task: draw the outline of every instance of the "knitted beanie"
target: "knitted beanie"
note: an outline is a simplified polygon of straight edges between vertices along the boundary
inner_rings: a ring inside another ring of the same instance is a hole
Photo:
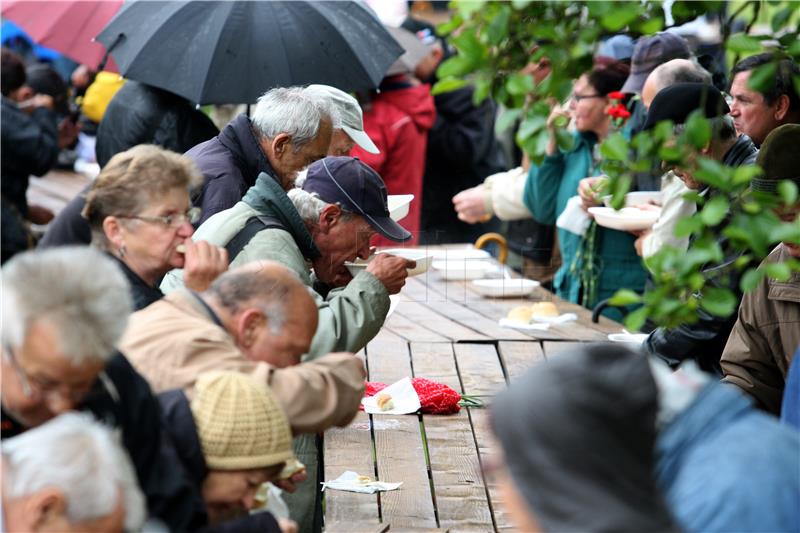
[[[266,385],[245,374],[234,372],[212,372],[201,375],[196,382],[191,408],[208,469],[229,470],[264,468],[294,459],[290,426],[282,409]]]

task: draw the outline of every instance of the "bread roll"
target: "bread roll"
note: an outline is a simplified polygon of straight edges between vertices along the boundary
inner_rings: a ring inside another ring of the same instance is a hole
[[[510,320],[526,324],[530,323],[532,316],[532,308],[529,306],[520,306],[512,309],[508,312],[507,318]]]
[[[531,305],[532,316],[539,317],[555,317],[559,316],[559,312],[557,308],[554,303],[550,302],[538,302]]]

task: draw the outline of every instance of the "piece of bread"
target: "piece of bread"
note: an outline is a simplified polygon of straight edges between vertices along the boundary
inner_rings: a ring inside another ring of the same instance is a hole
[[[526,324],[530,323],[532,316],[532,308],[529,306],[520,306],[512,309],[508,312],[507,317],[510,320]]]
[[[391,395],[381,393],[376,396],[377,404],[378,408],[382,411],[387,411],[393,409],[394,407],[393,401]]]
[[[359,475],[356,481],[360,484],[364,485],[368,484],[372,482],[372,479],[368,476]]]
[[[296,474],[302,471],[306,468],[304,464],[295,458],[295,459],[288,461],[287,462],[284,467],[279,474],[278,479],[287,479]]]
[[[532,316],[539,317],[555,317],[559,316],[559,312],[555,304],[552,302],[544,301],[546,302],[538,302],[531,305]]]

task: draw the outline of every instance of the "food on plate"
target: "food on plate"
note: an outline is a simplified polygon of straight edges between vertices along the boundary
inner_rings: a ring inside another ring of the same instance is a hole
[[[509,320],[526,324],[530,323],[533,315],[533,311],[531,306],[519,306],[510,310],[507,315],[508,320]]]
[[[359,475],[356,481],[360,484],[364,485],[368,484],[372,482],[372,479],[368,476]]]
[[[280,473],[278,479],[287,479],[298,473],[302,472],[306,468],[304,464],[296,459],[288,461]]]
[[[383,393],[377,395],[376,399],[378,408],[382,411],[386,411],[390,410],[394,408],[394,404],[391,395]]]
[[[532,317],[555,317],[559,316],[559,312],[556,306],[553,302],[536,302],[531,307]]]

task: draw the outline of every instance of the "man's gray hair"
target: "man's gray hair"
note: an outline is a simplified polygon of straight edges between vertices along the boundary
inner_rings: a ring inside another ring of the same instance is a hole
[[[691,60],[683,59],[674,59],[656,67],[650,75],[654,77],[655,92],[657,93],[663,89],[678,83],[701,83],[709,85],[713,82],[711,74],[696,62]]]
[[[86,414],[72,412],[64,414],[44,424],[2,442],[4,499],[26,497],[46,488],[55,487],[63,492],[66,502],[66,515],[71,523],[91,520],[110,515],[116,508],[121,496],[125,511],[124,525],[127,531],[140,530],[146,516],[145,499],[137,483],[136,475],[130,460],[112,431]]]
[[[316,225],[323,210],[331,204],[324,201],[315,193],[311,193],[302,189],[299,184],[298,187],[289,191],[287,194],[290,200],[300,215],[301,219],[307,224]],[[345,222],[351,219],[354,214],[343,210],[342,213],[342,221]],[[301,183],[303,181],[297,180]]]
[[[21,346],[32,323],[41,319],[54,327],[59,339],[61,353],[74,364],[90,361],[107,361],[113,354],[114,349],[126,326],[132,307],[129,284],[120,269],[110,257],[91,247],[62,247],[40,251],[32,251],[17,255],[2,268],[2,341],[4,345],[15,348]]]
[[[307,92],[302,87],[273,88],[259,98],[251,120],[254,127],[263,138],[271,139],[282,133],[289,134],[295,151],[318,136],[321,121],[325,120],[330,121],[332,125],[336,121],[334,112],[331,105],[327,99],[317,97]]]

